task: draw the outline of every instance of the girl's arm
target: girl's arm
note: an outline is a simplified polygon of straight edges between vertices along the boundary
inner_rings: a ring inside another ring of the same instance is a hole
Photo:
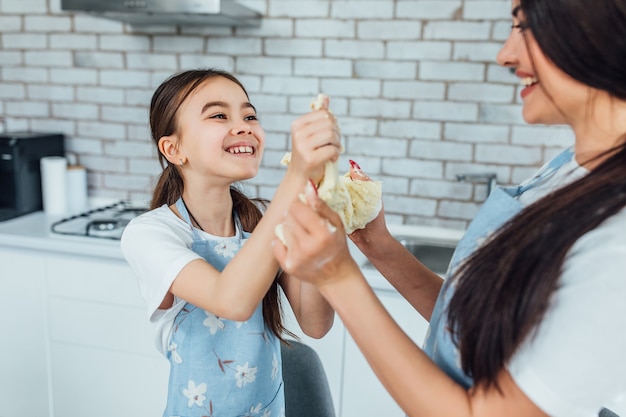
[[[429,322],[438,295],[443,282],[442,278],[433,272],[420,262],[399,242],[393,237],[386,226],[383,208],[375,219],[363,229],[356,230],[349,237],[374,266],[409,303]]]
[[[170,292],[182,299],[223,318],[239,321],[244,321],[249,318],[270,287],[278,269],[278,265],[271,252],[271,245],[276,225],[283,220],[286,210],[302,191],[309,178],[318,178],[322,173],[325,162],[338,158],[340,146],[338,129],[334,118],[325,110],[311,112],[299,118],[292,124],[292,160],[266,212],[246,243],[228,264],[221,273],[201,258],[188,263],[179,273],[170,288]]]
[[[316,209],[299,201],[294,202],[285,222],[284,233],[289,242],[296,241],[303,244],[285,247],[279,241],[274,241],[274,253],[285,271],[315,285],[336,311],[379,379],[404,411],[410,416],[469,417],[475,416],[488,417],[547,417],[516,385],[506,370],[502,371],[498,379],[501,391],[494,388],[487,389],[479,388],[467,390],[456,383],[437,367],[401,329],[389,315],[365,280],[358,266],[350,256],[340,218],[318,199],[310,200]],[[338,230],[333,234],[325,224],[330,221]]]
[[[300,327],[307,336],[318,339],[326,335],[333,325],[334,317],[334,311],[328,302],[314,285],[300,280],[283,272],[280,281],[281,285],[289,302]]]

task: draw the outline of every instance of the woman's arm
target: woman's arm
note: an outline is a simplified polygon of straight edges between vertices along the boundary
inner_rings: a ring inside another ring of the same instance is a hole
[[[379,379],[405,412],[410,416],[469,417],[473,416],[490,417],[547,417],[523,394],[504,369],[498,379],[501,392],[494,388],[466,390],[451,379],[430,360],[397,325],[384,308],[365,280],[358,266],[350,256],[339,218],[319,200],[314,200],[315,211],[308,205],[298,201],[294,202],[285,222],[284,231],[289,244],[288,248],[274,241],[274,253],[285,271],[315,285],[337,312]],[[332,233],[325,224],[329,221],[337,228],[337,232]],[[302,242],[292,246],[291,242]]]
[[[381,210],[377,217],[363,229],[356,230],[349,237],[374,266],[390,283],[425,319],[429,321],[438,295],[443,282],[442,278],[433,272],[420,262],[398,241],[392,236],[386,225],[384,217],[384,209]]]

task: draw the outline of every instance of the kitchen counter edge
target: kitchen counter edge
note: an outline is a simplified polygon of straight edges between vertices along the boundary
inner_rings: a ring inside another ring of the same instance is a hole
[[[46,215],[43,211],[39,211],[1,222],[0,227],[0,246],[12,249],[36,250],[71,255],[83,255],[124,260],[121,250],[119,240],[89,237],[57,235],[51,232],[50,225],[59,218]]]
[[[124,261],[120,246],[119,240],[88,237],[56,235],[50,231],[50,225],[57,219],[39,211],[0,223],[0,247],[11,249],[35,250],[68,255],[83,255]],[[402,225],[395,225],[389,224],[389,230],[395,236],[411,236],[422,240],[426,242],[454,244],[461,238],[463,231],[458,230],[424,226]],[[373,288],[380,290],[396,291],[375,269],[364,269],[363,274]],[[349,239],[350,252],[360,266],[364,264],[366,259]]]

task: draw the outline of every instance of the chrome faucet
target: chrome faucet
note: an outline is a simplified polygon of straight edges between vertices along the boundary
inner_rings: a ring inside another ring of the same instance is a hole
[[[497,174],[492,172],[487,173],[475,173],[457,174],[456,177],[457,181],[464,182],[483,183],[487,183],[487,196],[489,196],[491,192],[497,185]]]

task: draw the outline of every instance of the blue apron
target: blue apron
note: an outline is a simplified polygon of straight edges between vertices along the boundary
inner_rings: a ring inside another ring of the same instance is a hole
[[[425,352],[444,372],[458,383],[466,388],[472,387],[473,383],[472,379],[463,372],[460,363],[460,355],[451,338],[451,333],[447,326],[447,315],[446,310],[454,290],[453,272],[460,263],[470,255],[492,234],[524,208],[517,198],[524,192],[540,184],[550,177],[560,168],[572,160],[574,154],[571,147],[558,155],[539,170],[534,176],[518,186],[512,187],[495,187],[490,194],[471,223],[463,237],[458,243],[448,269],[447,279],[441,289],[432,314],[428,331],[423,348]]]
[[[258,305],[252,317],[244,323],[223,319],[188,302],[176,317],[168,345],[167,357],[170,363],[170,374],[167,403],[164,417],[278,417],[284,415],[284,398],[280,341],[265,325],[262,313],[262,302]],[[243,232],[237,214],[234,215],[237,232],[237,236],[206,240],[202,238],[199,231],[192,227],[189,215],[181,199],[176,204],[178,211],[193,231],[193,243],[191,249],[221,272],[250,234]]]

